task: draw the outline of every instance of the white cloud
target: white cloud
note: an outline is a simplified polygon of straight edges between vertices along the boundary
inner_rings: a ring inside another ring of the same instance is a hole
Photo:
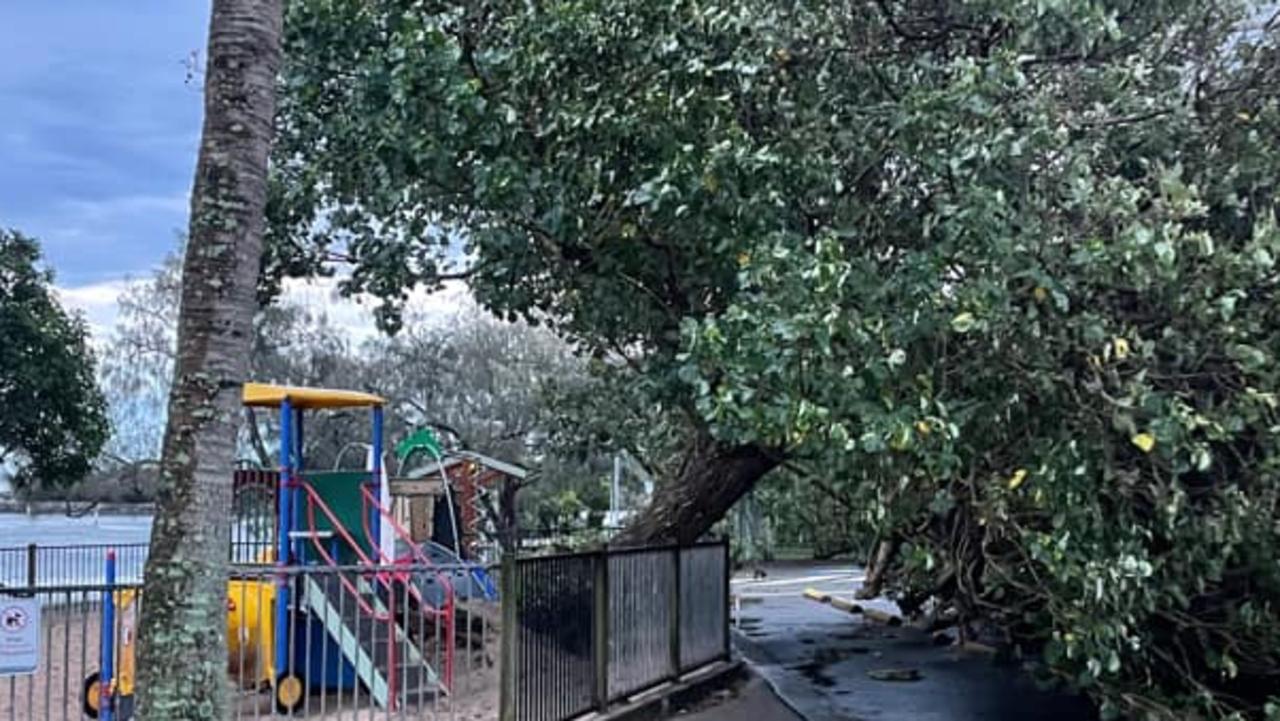
[[[154,212],[185,214],[189,210],[189,195],[185,192],[164,195],[140,194],[117,196],[99,200],[89,200],[69,199],[61,201],[58,205],[59,209],[88,221],[112,220],[121,215]]]
[[[289,279],[284,283],[282,300],[302,307],[313,312],[325,314],[332,325],[343,332],[355,343],[377,335],[373,312],[378,302],[370,297],[343,298],[338,291],[339,280],[335,278]],[[83,315],[89,325],[95,343],[101,344],[109,335],[118,315],[117,299],[132,284],[145,283],[147,279],[116,279],[71,287],[58,288],[57,293],[64,306]],[[420,290],[412,292],[406,306],[406,314],[419,322],[443,321],[474,302],[468,288],[461,282],[451,282],[435,294]]]
[[[377,299],[367,296],[343,298],[338,290],[339,278],[320,278],[316,279],[289,279],[284,282],[282,298],[283,302],[296,304],[313,312],[325,314],[332,325],[342,330],[352,341],[357,342],[376,336],[378,332],[374,318],[374,312],[378,304]],[[438,322],[444,320],[473,302],[469,289],[462,282],[452,282],[433,294],[420,289],[411,292],[405,307],[406,316],[421,322]]]
[[[105,339],[107,334],[114,323],[118,311],[117,300],[130,283],[143,282],[123,279],[95,283],[76,287],[56,289],[59,298],[64,307],[82,314],[88,323],[95,342],[100,342]]]

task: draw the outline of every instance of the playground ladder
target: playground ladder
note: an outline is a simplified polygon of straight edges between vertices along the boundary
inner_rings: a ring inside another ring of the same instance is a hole
[[[433,692],[448,693],[447,685],[426,661],[417,647],[409,641],[394,615],[383,603],[377,591],[361,578],[355,585],[341,576],[330,576],[323,585],[308,577],[303,602],[311,613],[319,617],[327,632],[339,645],[345,658],[351,662],[360,680],[369,690],[375,702],[383,708],[403,707],[404,700],[411,695]],[[316,538],[315,509],[320,508],[337,533],[357,554],[364,565],[374,565],[332,511],[307,483],[299,481],[295,486],[305,493],[309,535],[318,553],[330,567],[339,565]],[[437,573],[437,577],[446,590],[443,631],[445,639],[444,667],[446,679],[451,679],[453,643],[452,587],[447,578]],[[419,606],[419,611],[429,611],[440,619],[442,610],[428,608],[410,574],[404,572],[402,582],[407,584],[406,596]],[[365,487],[361,489],[364,502],[372,504],[402,538],[409,537]],[[370,531],[366,514],[362,512],[365,536],[377,553],[379,562],[388,563]],[[393,574],[381,571],[375,573],[378,583],[394,596],[395,590]],[[431,562],[414,546],[415,559],[430,567]],[[392,648],[405,650],[406,659],[392,658]],[[354,598],[344,599],[343,592]]]
[[[411,699],[432,692],[446,693],[435,669],[427,662],[418,646],[407,637],[403,628],[393,620],[379,621],[362,612],[354,600],[341,598],[348,590],[334,578],[325,578],[323,583],[313,576],[307,576],[304,603],[314,618],[318,619],[352,665],[358,678],[369,691],[374,702],[381,708],[403,707]],[[359,591],[365,604],[373,606],[382,617],[389,613],[378,595],[370,585],[362,580]],[[394,644],[396,650],[404,653],[405,658],[395,660],[394,670],[391,667],[388,633],[395,633]],[[393,696],[399,700],[397,704],[390,703]]]

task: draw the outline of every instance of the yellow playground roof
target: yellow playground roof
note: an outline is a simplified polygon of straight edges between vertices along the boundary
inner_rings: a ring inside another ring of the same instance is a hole
[[[384,405],[385,401],[382,397],[357,391],[294,387],[250,382],[243,385],[242,402],[244,406],[267,407],[279,407],[284,399],[288,399],[294,407],[307,409],[353,407],[367,407]]]

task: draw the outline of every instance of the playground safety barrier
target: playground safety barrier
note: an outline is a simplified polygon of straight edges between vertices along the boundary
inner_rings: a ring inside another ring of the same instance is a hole
[[[118,566],[118,581],[122,583],[140,582],[149,546],[144,543],[130,544],[41,545],[35,544],[0,548],[0,588],[11,587],[33,588],[39,586],[70,586],[100,584],[104,582],[104,562],[108,550],[116,550]]]
[[[501,721],[564,721],[589,712],[604,712],[617,703],[729,656],[729,547],[725,541],[683,547],[673,546],[603,549],[589,552],[506,559],[502,575],[503,621]]]
[[[232,565],[227,582],[228,681],[231,697],[229,720],[238,721],[284,718],[433,721],[495,717],[498,708],[499,608],[496,601],[469,582],[452,584],[456,599],[453,640],[447,638],[439,617],[418,613],[405,583],[390,591],[373,580],[381,576],[433,578],[440,574],[469,579],[476,567],[403,564],[390,566],[294,566]],[[137,625],[146,598],[139,580],[119,571],[110,583],[106,551],[93,547],[79,553],[94,554],[100,571],[87,583],[7,584],[0,588],[0,612],[11,607],[39,606],[39,658],[34,672],[0,676],[0,721],[76,721],[95,718],[128,721],[139,683],[135,675]],[[282,582],[302,591],[294,596],[297,611],[283,630],[273,627],[272,595]],[[277,707],[271,688],[277,677],[297,677],[305,685],[301,702],[290,712]],[[271,669],[274,633],[287,633],[294,651],[285,669]],[[357,609],[370,603],[395,611],[394,623],[381,622]],[[453,647],[452,683],[444,684],[445,653]],[[117,552],[116,569],[124,570],[123,554]]]
[[[109,544],[46,545],[35,543],[22,546],[0,547],[0,587],[62,586],[101,583],[103,579],[103,562],[108,550],[116,550],[120,582],[141,581],[149,549],[147,543]],[[274,529],[259,521],[252,524],[246,522],[233,526],[229,552],[231,563],[262,563],[262,558],[273,558],[275,539]],[[238,501],[237,508],[250,506],[249,502]],[[255,499],[252,506],[261,508],[262,504]]]

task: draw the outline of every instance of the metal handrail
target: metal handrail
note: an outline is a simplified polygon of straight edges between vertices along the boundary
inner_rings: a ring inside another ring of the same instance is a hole
[[[378,566],[360,550],[355,540],[328,506],[309,484],[301,481],[294,481],[291,485],[301,488],[307,497],[307,518],[312,542],[319,554],[329,566],[335,567],[341,565],[324,548],[316,535],[315,508],[318,504],[340,537],[350,545],[361,562],[369,566]],[[394,615],[380,613],[362,598],[359,589],[342,574],[337,574],[339,581],[352,596],[362,611],[376,621],[394,621]],[[375,578],[386,572],[374,572]]]
[[[418,563],[432,567],[437,566],[421,550],[413,540],[411,534],[399,524],[391,513],[378,502],[371,489],[373,484],[362,484],[361,489],[363,499],[361,516],[365,534],[371,546],[377,549],[379,560],[383,562],[387,560],[379,544],[371,536],[367,511],[369,504],[378,509],[381,516],[389,522],[396,535],[407,543]],[[430,610],[444,620],[446,634],[444,668],[444,678],[446,687],[452,688],[452,676],[455,646],[454,621],[454,610],[455,596],[452,584],[446,576],[438,571],[434,571],[437,581],[442,585],[444,592],[444,603],[440,610]],[[408,583],[407,587],[416,602],[424,609],[430,609],[413,583]],[[390,559],[391,564],[402,565],[401,559]],[[406,578],[412,578],[406,573]]]
[[[382,550],[380,544],[373,540],[367,512],[370,498],[364,497],[362,501],[362,526],[367,542],[377,551],[378,563],[370,562],[370,565],[405,566],[399,559],[389,558]],[[426,612],[433,616],[444,616],[451,612],[452,602],[452,587],[447,578],[435,570],[431,570],[448,591],[446,607],[439,610],[427,604],[415,586],[408,584],[410,594]],[[406,571],[384,571],[380,573],[407,584],[412,575]],[[424,555],[418,562],[434,569],[437,565]],[[400,533],[407,533],[395,523],[394,519],[388,518],[392,523],[392,527]],[[374,503],[383,516],[387,513],[380,504]],[[362,486],[362,496],[366,496],[367,493]]]
[[[438,565],[430,559],[413,540],[409,531],[396,521],[393,514],[381,504],[373,494],[371,489],[373,484],[362,484],[361,489],[364,502],[362,510],[367,510],[370,505],[378,509],[380,516],[388,522],[399,539],[406,541],[409,547],[413,558],[416,562],[433,568]],[[381,561],[399,565],[404,562],[397,558],[387,559],[380,546],[371,536],[367,514],[362,513],[365,534],[371,545],[378,549],[378,556]],[[437,571],[435,575],[445,590],[448,605],[452,605],[454,597],[454,591],[451,581],[445,576]]]
[[[453,602],[452,592],[446,598],[446,606],[439,611],[427,604],[415,586],[409,582],[411,575],[407,572],[378,571],[373,574],[374,578],[391,591],[392,606],[386,614],[379,613],[362,599],[358,590],[343,575],[339,574],[339,581],[354,597],[356,602],[364,613],[376,621],[386,622],[390,626],[396,625],[394,606],[394,590],[391,585],[391,580],[398,580],[405,584],[406,590],[415,600],[423,616],[439,617],[443,619],[446,632],[446,645],[444,679],[446,688],[451,688],[452,680],[454,645]],[[338,566],[337,562],[323,547],[316,535],[315,506],[319,505],[336,532],[351,548],[361,562],[371,566],[378,566],[360,548],[355,539],[323,500],[308,483],[299,480],[294,482],[295,486],[302,488],[308,499],[308,524],[313,545],[329,566]],[[381,559],[385,556],[379,545],[371,542],[367,518],[363,507],[361,515],[366,537]],[[395,634],[391,632],[388,636],[388,656],[393,662],[395,657]],[[394,662],[389,669],[388,688],[394,688]],[[395,529],[402,534],[405,530],[391,519]],[[367,498],[369,491],[362,485],[362,494]],[[379,504],[375,504],[383,514],[387,513]],[[436,570],[437,577],[447,582]],[[428,558],[426,564],[435,568]]]

